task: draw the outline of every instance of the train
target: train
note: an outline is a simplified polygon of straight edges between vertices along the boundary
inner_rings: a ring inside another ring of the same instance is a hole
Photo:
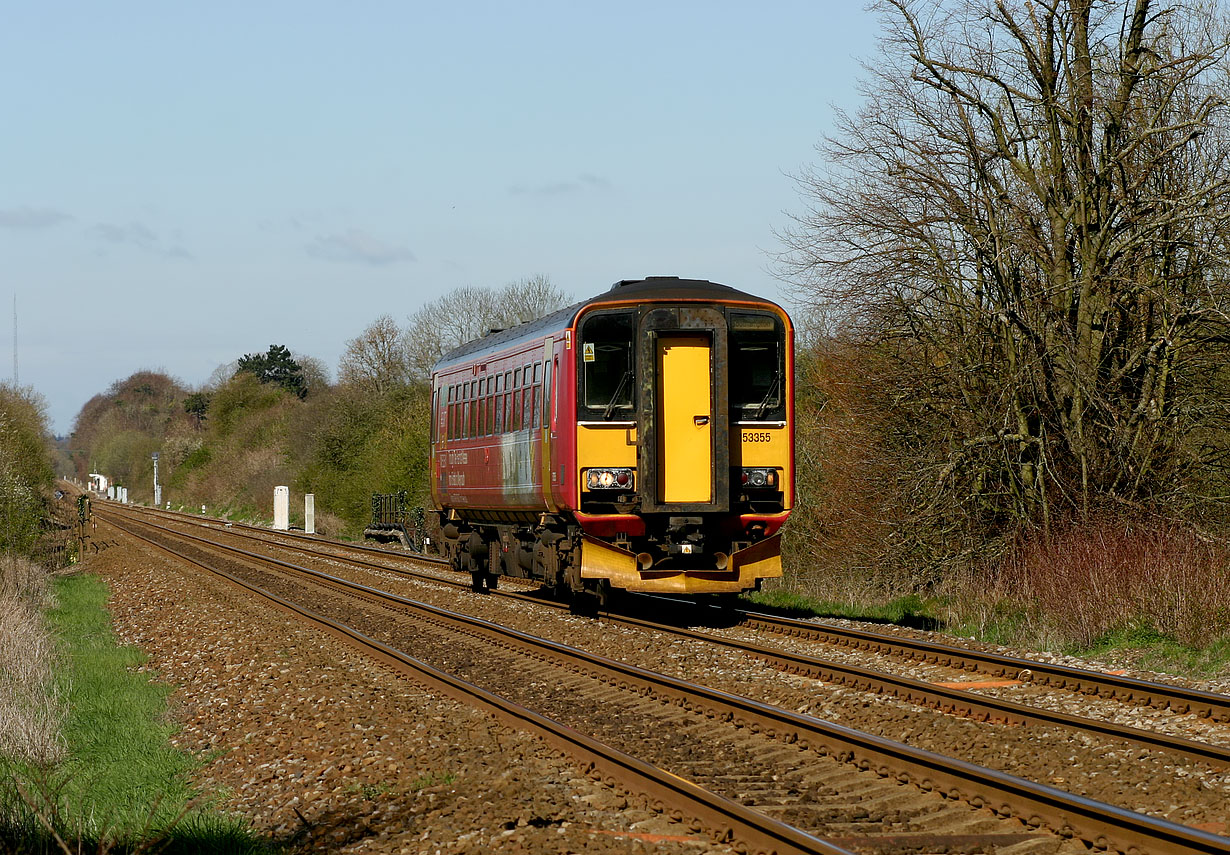
[[[794,505],[793,325],[786,311],[769,300],[711,281],[658,276],[617,282],[605,292],[538,319],[483,336],[445,353],[432,369],[430,471],[433,511],[439,518],[439,547],[454,569],[469,572],[476,592],[495,587],[501,575],[541,581],[563,597],[592,597],[604,605],[620,591],[677,595],[738,595],[782,574],[780,532]]]

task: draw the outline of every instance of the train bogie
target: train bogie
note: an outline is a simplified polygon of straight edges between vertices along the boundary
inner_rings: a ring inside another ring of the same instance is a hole
[[[775,304],[715,283],[662,277],[618,283],[607,293],[530,324],[465,345],[444,357],[433,374],[432,494],[455,567],[469,570],[479,584],[499,573],[538,579],[570,591],[618,589],[683,594],[738,593],[781,574],[779,530],[793,505],[792,330],[788,316]]]

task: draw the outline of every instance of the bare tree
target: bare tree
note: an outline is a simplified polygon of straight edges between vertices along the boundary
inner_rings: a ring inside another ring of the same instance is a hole
[[[339,378],[341,382],[361,386],[376,394],[383,394],[395,387],[408,383],[411,377],[406,336],[391,316],[386,314],[380,316],[367,327],[360,336],[348,341],[339,365]]]
[[[427,304],[410,316],[406,337],[407,348],[412,374],[421,378],[429,376],[433,364],[447,351],[461,344],[481,337],[493,329],[500,330],[531,321],[565,306],[572,300],[571,296],[551,283],[547,276],[540,274],[513,282],[497,290],[471,286],[455,290]]]
[[[797,178],[808,209],[784,235],[782,270],[807,304],[820,305],[833,327],[862,341],[868,363],[884,376],[882,405],[898,413],[893,441],[916,516],[940,523],[961,516],[978,524],[1048,520],[1054,513],[1083,512],[1099,497],[1135,503],[1191,497],[1191,477],[1200,467],[1225,460],[1226,434],[1213,429],[1230,402],[1224,369],[1230,305],[1226,260],[1230,221],[1230,118],[1225,97],[1226,27],[1211,9],[1178,3],[1159,8],[1150,0],[884,0],[883,56],[867,68],[862,110],[841,117],[840,133],[820,147],[826,163]]]

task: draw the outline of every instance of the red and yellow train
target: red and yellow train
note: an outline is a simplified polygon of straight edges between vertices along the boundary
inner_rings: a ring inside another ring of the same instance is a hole
[[[736,593],[758,587],[762,579],[781,575],[779,531],[794,505],[793,380],[793,329],[787,313],[774,303],[717,283],[667,277],[617,282],[608,292],[535,321],[474,340],[446,354],[433,369],[431,456],[432,498],[440,519],[443,551],[457,569],[471,572],[475,589],[494,586],[500,574],[541,580],[565,594],[589,592],[604,600],[612,590],[682,594]]]

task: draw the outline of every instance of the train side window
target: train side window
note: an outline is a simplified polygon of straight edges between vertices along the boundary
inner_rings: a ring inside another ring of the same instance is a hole
[[[499,433],[503,431],[504,406],[503,408],[504,398],[503,394],[495,396],[495,418],[496,432]]]
[[[522,384],[522,369],[517,367],[514,371],[512,388],[519,389]]]
[[[532,388],[531,427],[535,428],[539,427],[540,422],[539,415],[540,409],[541,385],[534,385]]]
[[[579,416],[593,418],[627,418],[633,413],[635,405],[634,350],[635,325],[633,312],[628,311],[594,313],[585,320],[580,331],[581,379]]]
[[[733,417],[740,420],[781,420],[785,418],[784,378],[785,330],[780,318],[768,313],[731,312],[729,318],[730,403]]]
[[[454,392],[452,410],[452,425],[450,429],[450,437],[458,440],[461,436],[460,426],[461,420],[460,386],[454,386]]]
[[[520,421],[521,417],[520,398],[521,391],[517,390],[511,393],[509,424],[509,431],[518,431],[521,427]]]
[[[478,416],[477,435],[482,436],[487,434],[489,421],[486,417],[486,403],[490,398],[480,395],[478,403]]]
[[[540,381],[540,374],[539,369],[540,367],[538,363],[533,364],[533,378],[532,382],[536,385],[538,385]]]

